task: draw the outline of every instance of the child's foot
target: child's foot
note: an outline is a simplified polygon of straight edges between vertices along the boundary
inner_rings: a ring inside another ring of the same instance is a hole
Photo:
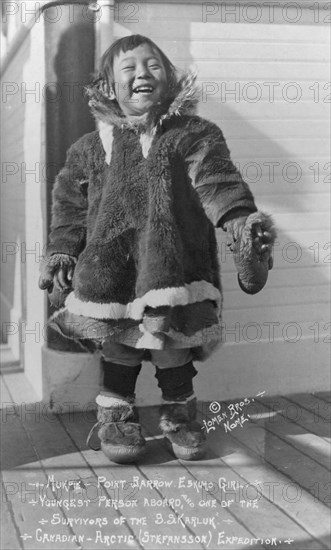
[[[160,408],[160,427],[170,446],[173,452],[177,458],[187,460],[197,460],[204,457],[206,450],[206,439],[201,426],[196,420],[196,399],[195,397],[182,402],[165,402]]]
[[[126,401],[123,399],[99,395],[96,400],[98,405],[97,417],[98,421],[92,429],[88,437],[87,444],[89,444],[94,431],[98,427],[98,433],[101,443],[101,449],[109,460],[118,463],[129,463],[137,461],[145,452],[145,440],[141,433],[141,425],[137,422],[138,416],[132,402]]]

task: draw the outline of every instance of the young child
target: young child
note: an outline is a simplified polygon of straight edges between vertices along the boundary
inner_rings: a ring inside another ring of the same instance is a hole
[[[215,228],[220,227],[227,232],[238,273],[239,286],[252,295],[265,285],[272,262],[272,249],[275,233],[270,217],[257,210],[251,192],[232,162],[223,134],[216,125],[193,114],[198,98],[192,74],[178,76],[176,69],[154,42],[140,34],[118,39],[103,55],[99,76],[88,89],[91,109],[99,124],[98,130],[83,136],[69,150],[64,168],[60,171],[54,188],[50,243],[41,270],[40,287],[49,290],[51,301],[62,306],[51,319],[64,335],[85,342],[93,342],[102,347],[104,388],[97,397],[99,436],[104,453],[113,461],[121,463],[136,461],[144,452],[145,444],[134,403],[136,381],[143,359],[149,359],[156,367],[156,376],[163,398],[160,414],[160,426],[176,457],[190,460],[202,458],[205,450],[205,437],[196,419],[196,403],[192,380],[197,373],[192,359],[205,359],[221,339],[221,292]]]

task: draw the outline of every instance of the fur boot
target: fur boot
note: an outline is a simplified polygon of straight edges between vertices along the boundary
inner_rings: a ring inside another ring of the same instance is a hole
[[[94,425],[88,437],[87,443],[89,446],[92,435],[95,429],[99,427],[98,436],[101,442],[101,448],[105,455],[112,461],[118,463],[129,463],[137,461],[145,452],[145,440],[141,433],[141,427],[138,421],[138,414],[133,404],[133,400],[129,402],[122,399],[112,398],[113,404],[109,405],[109,398],[107,397],[107,406],[103,406],[103,396],[98,396],[97,399],[98,408],[97,415],[98,422]]]
[[[187,460],[197,460],[203,458],[206,448],[206,439],[201,426],[196,420],[197,406],[197,400],[195,398],[182,402],[171,402],[164,404],[160,407],[160,427],[163,433],[171,447],[173,452],[177,458]]]

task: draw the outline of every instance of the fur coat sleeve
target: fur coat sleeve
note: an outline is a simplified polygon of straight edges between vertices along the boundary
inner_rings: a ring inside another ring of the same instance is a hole
[[[52,213],[51,232],[49,238],[49,245],[47,248],[47,257],[57,254],[66,254],[77,258],[85,246],[86,238],[86,223],[88,203],[87,198],[88,177],[87,170],[87,163],[84,153],[84,148],[81,143],[85,136],[73,144],[67,153],[66,161],[64,166],[58,175],[53,189],[52,200]]]
[[[231,249],[234,253],[234,259],[238,274],[239,286],[246,292],[252,294],[260,291],[264,286],[268,277],[268,270],[272,268],[272,248],[276,234],[272,219],[266,214],[257,210],[252,193],[231,160],[230,153],[220,128],[207,121],[204,125],[193,124],[193,131],[190,131],[188,140],[182,144],[184,157],[192,184],[198,193],[202,204],[207,215],[215,227],[221,227],[228,232],[228,240]],[[256,229],[258,225],[264,233],[260,246],[256,246]],[[200,126],[200,135],[195,135],[194,128]],[[236,227],[241,229],[235,231]]]
[[[221,129],[212,123],[204,121],[203,125],[195,123],[189,137],[183,145],[183,152],[189,175],[202,203],[207,215],[215,227],[221,227],[229,213],[239,209],[249,214],[257,210],[252,193],[230,158],[230,153]]]

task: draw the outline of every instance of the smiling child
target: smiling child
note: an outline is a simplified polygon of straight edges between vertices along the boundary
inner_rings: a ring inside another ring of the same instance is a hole
[[[197,372],[192,360],[204,361],[221,341],[221,312],[222,298],[215,228],[220,227],[227,232],[229,247],[233,250],[240,288],[252,295],[263,288],[272,265],[272,244],[276,235],[270,217],[258,211],[251,192],[232,162],[223,134],[216,125],[194,114],[197,103],[197,92],[192,74],[179,75],[174,66],[153,41],[139,34],[118,39],[103,55],[99,75],[88,89],[91,109],[98,122],[98,130],[83,136],[69,149],[65,165],[58,175],[53,192],[52,222],[46,259],[43,263],[40,284],[61,307],[52,320],[63,334],[80,341],[93,343],[102,350],[104,387],[96,399],[98,410],[98,433],[103,451],[112,461],[125,463],[139,460],[146,448],[134,403],[136,382],[143,360],[152,361],[163,399],[160,411],[160,427],[176,457],[190,460],[203,458],[205,450],[205,435],[196,419],[196,400],[192,381]]]

